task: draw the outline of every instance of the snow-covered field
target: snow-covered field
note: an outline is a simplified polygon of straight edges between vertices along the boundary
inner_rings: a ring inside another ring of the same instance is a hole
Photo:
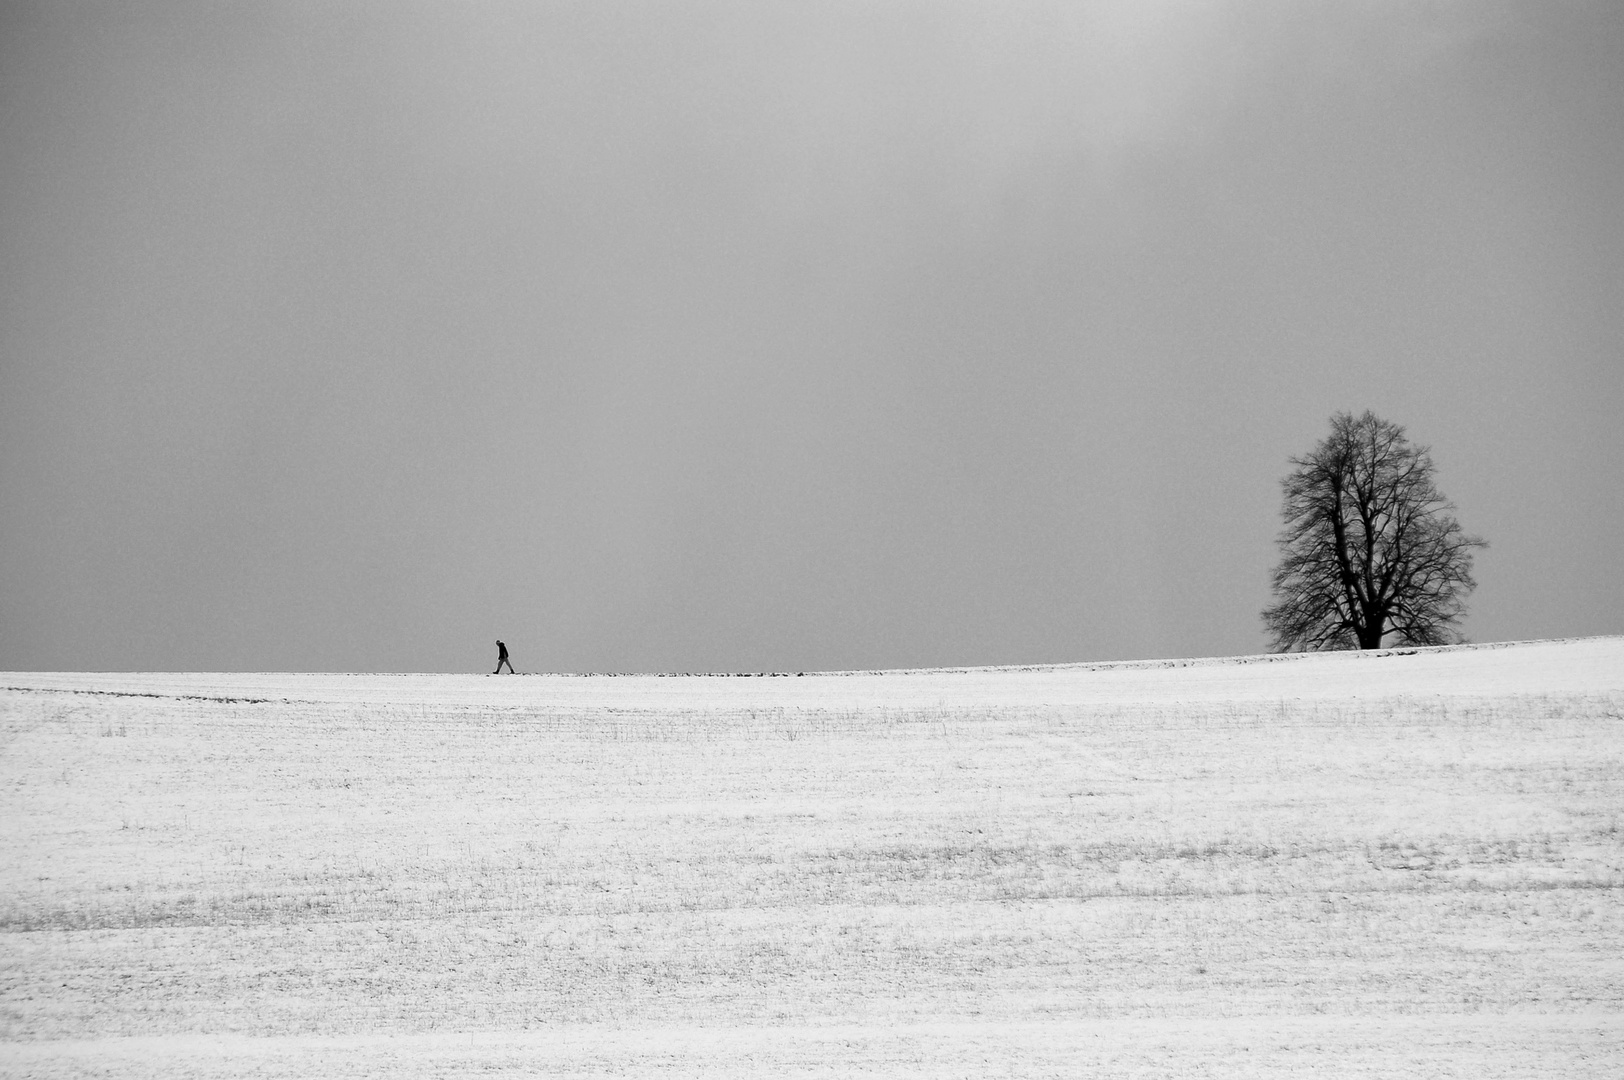
[[[22,1076],[847,1076],[1624,1076],[1624,637],[1433,650],[984,670],[770,677],[0,674],[0,1073]]]

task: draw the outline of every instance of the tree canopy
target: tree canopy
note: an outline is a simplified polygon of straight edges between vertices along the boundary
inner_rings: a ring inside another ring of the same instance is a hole
[[[1366,412],[1357,417],[1345,412],[1331,417],[1331,434],[1307,455],[1290,460],[1295,469],[1283,479],[1285,527],[1277,539],[1283,556],[1272,578],[1275,601],[1262,614],[1277,651],[1379,648],[1389,636],[1397,643],[1436,645],[1461,641],[1457,625],[1465,610],[1464,598],[1476,586],[1471,574],[1474,549],[1488,546],[1480,539],[1466,535],[1453,515],[1455,508],[1435,486],[1429,448],[1410,444],[1402,427]]]

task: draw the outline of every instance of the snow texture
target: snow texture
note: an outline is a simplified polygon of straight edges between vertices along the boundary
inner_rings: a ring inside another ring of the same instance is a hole
[[[1624,637],[1378,652],[946,671],[741,677],[0,673],[0,1074],[23,1076],[1071,1076],[1604,1077],[1624,1070]]]

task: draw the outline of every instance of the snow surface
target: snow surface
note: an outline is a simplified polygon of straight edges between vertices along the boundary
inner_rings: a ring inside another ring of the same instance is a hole
[[[31,1076],[891,1075],[904,1076],[1621,1076],[1624,1058],[1624,637],[1419,650],[968,670],[762,677],[0,673],[0,1074]]]
[[[682,708],[927,706],[939,703],[1013,705],[1186,701],[1323,700],[1409,694],[1478,695],[1611,692],[1624,687],[1624,637],[1593,638],[1388,650],[886,672],[577,675],[214,673],[0,673],[0,685],[14,689],[68,690],[284,700],[292,702],[489,705]]]

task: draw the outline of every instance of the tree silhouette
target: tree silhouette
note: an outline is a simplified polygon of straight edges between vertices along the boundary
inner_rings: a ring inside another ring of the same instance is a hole
[[[1290,459],[1294,469],[1283,481],[1285,528],[1277,539],[1283,555],[1272,580],[1275,602],[1261,614],[1277,651],[1376,648],[1391,634],[1402,644],[1435,645],[1461,641],[1456,625],[1464,611],[1464,597],[1476,586],[1471,574],[1473,549],[1488,546],[1480,539],[1465,535],[1433,480],[1434,466],[1427,447],[1410,445],[1403,428],[1367,411],[1357,418],[1341,412],[1331,418],[1331,434],[1305,457]]]

